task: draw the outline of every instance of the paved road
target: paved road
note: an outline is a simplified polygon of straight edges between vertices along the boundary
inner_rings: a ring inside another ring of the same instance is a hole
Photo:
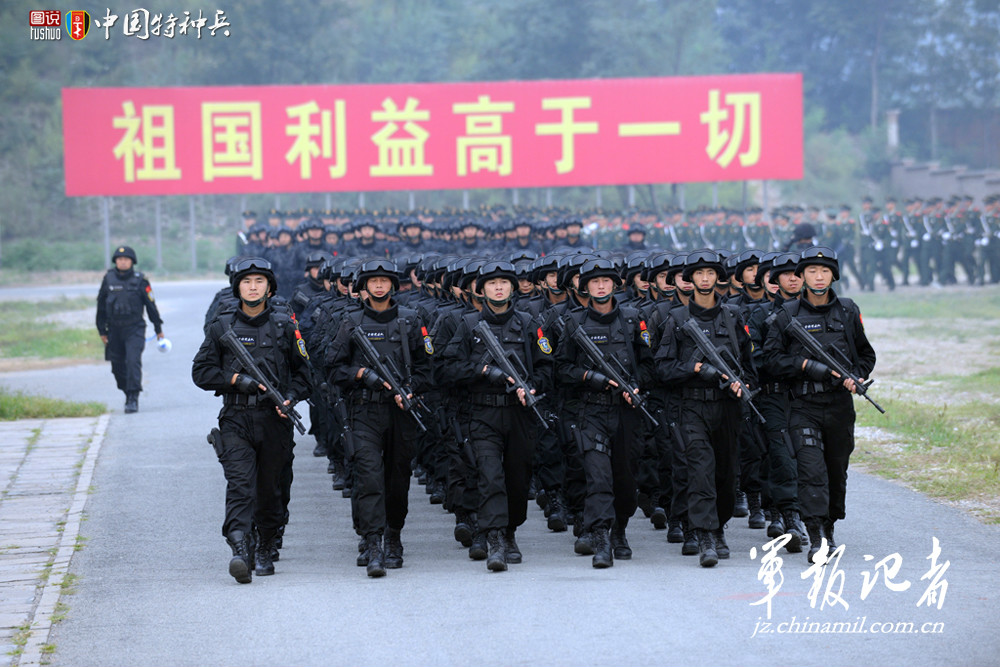
[[[828,567],[824,575],[848,606],[811,604],[804,556],[783,555],[783,583],[773,600],[770,633],[764,606],[750,606],[767,591],[748,552],[763,542],[763,534],[734,519],[728,532],[733,558],[705,571],[639,516],[629,529],[635,558],[600,572],[572,553],[572,536],[547,533],[540,511],[533,506],[518,538],[526,561],[502,574],[490,574],[451,539],[452,520],[414,485],[409,522],[404,532],[405,567],[373,581],[354,565],[356,550],[347,501],[329,491],[324,461],[311,457],[312,438],[301,439],[296,460],[290,523],[276,575],[240,587],[227,575],[228,550],[220,533],[224,487],[221,471],[204,437],[217,412],[219,402],[190,383],[190,361],[201,339],[200,317],[214,290],[214,285],[173,283],[155,286],[173,351],[162,355],[150,346],[145,356],[145,386],[138,415],[124,415],[108,367],[95,365],[0,375],[0,383],[56,396],[102,400],[113,407],[81,530],[87,546],[73,557],[70,570],[79,577],[76,594],[64,598],[70,613],[53,631],[53,665],[554,665],[646,665],[714,663],[824,665],[996,665],[1000,660],[1000,635],[995,631],[1000,591],[996,568],[1000,531],[889,482],[854,472],[849,485],[849,519],[837,525],[838,536],[847,546],[837,575]],[[949,561],[942,609],[917,605],[926,588],[933,536],[941,540],[940,562]],[[894,581],[910,581],[908,590],[890,591],[880,577],[866,599],[862,599],[862,573],[893,552],[903,559]],[[808,623],[846,622],[863,633],[808,633]],[[882,635],[883,624],[912,623],[914,632]]]

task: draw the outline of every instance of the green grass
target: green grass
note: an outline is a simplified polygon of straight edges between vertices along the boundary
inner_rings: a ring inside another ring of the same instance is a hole
[[[7,421],[23,419],[39,419],[73,417],[91,417],[98,416],[107,412],[107,408],[104,404],[96,402],[87,402],[83,403],[30,395],[0,387],[0,421]]]
[[[899,289],[892,293],[861,293],[851,292],[845,295],[857,302],[864,318],[905,318],[954,320],[962,318],[975,319],[1000,319],[1000,288],[992,286],[959,290],[952,289],[938,290],[923,288],[907,290]]]
[[[9,358],[29,357],[42,359],[67,358],[101,360],[105,349],[94,326],[83,328],[69,328],[53,322],[41,321],[43,317],[58,313],[81,310],[94,306],[96,302],[96,298],[83,297],[36,302],[19,301],[15,302],[0,302],[0,357]]]
[[[998,387],[999,369],[989,369],[973,376],[976,385],[993,395],[990,400],[969,402],[958,405],[931,406],[927,404],[890,399],[882,403],[888,412],[884,415],[859,406],[857,425],[878,427],[893,433],[903,450],[897,451],[861,441],[854,458],[868,469],[887,478],[901,480],[917,490],[934,497],[955,501],[981,501],[991,508],[979,512],[980,517],[989,523],[1000,523],[1000,507],[997,503],[1000,486],[1000,404]]]

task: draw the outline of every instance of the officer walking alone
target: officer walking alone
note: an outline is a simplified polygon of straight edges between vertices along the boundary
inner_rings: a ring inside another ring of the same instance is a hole
[[[118,388],[124,392],[126,399],[124,410],[127,414],[138,412],[138,396],[142,389],[141,357],[145,343],[145,321],[142,314],[144,308],[153,324],[157,339],[163,339],[162,323],[149,282],[142,273],[133,269],[138,260],[135,252],[130,246],[119,246],[111,256],[116,268],[108,270],[102,282],[97,299],[96,325],[102,341],[105,345],[105,359],[111,362],[113,372]]]

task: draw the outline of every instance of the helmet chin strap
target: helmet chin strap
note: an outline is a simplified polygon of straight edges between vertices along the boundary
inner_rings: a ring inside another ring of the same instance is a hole
[[[809,291],[813,294],[817,296],[822,296],[826,294],[829,290],[830,286],[820,289],[815,288],[806,286]]]
[[[686,297],[690,297],[694,294],[694,289],[685,289],[678,286],[674,288],[681,294]]]
[[[609,302],[614,294],[610,293],[602,297],[590,296],[589,299],[598,304],[603,304]]]
[[[497,308],[501,308],[508,304],[511,301],[512,295],[504,299],[500,300],[493,299],[486,297],[486,300],[490,306]]]
[[[393,290],[389,290],[381,297],[377,297],[369,291],[369,297],[374,301],[378,303],[383,303],[389,299],[393,295]]]
[[[265,296],[255,300],[248,300],[241,297],[241,301],[246,305],[251,308],[255,308],[265,302],[267,297]]]
[[[714,286],[705,289],[695,286],[695,290],[701,295],[706,296],[716,291]]]
[[[801,293],[801,288],[799,292],[793,293],[789,292],[783,288],[779,286],[779,290],[782,295],[784,299],[789,300],[797,298]]]

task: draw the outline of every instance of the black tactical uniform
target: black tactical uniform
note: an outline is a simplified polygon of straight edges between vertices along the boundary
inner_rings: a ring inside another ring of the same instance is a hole
[[[243,302],[236,311],[221,313],[212,324],[193,362],[192,376],[196,386],[223,396],[223,407],[219,414],[219,430],[213,433],[213,444],[227,480],[226,511],[222,531],[234,551],[229,573],[241,583],[250,583],[254,559],[254,528],[259,538],[256,548],[256,574],[262,575],[274,574],[272,559],[274,541],[285,521],[282,477],[286,472],[293,445],[291,421],[277,413],[276,404],[259,391],[260,378],[254,378],[220,340],[230,327],[256,364],[286,399],[292,402],[309,394],[308,354],[288,311],[272,309],[265,298],[260,302]],[[240,283],[245,277],[259,275],[268,278],[272,291],[276,290],[274,274],[269,263],[261,258],[249,258],[237,264],[231,278],[233,294],[239,295]],[[262,304],[264,309],[252,316],[247,313]]]
[[[111,258],[117,264],[117,258],[129,258],[132,264],[125,270],[109,269],[102,282],[97,299],[96,324],[99,334],[105,338],[105,359],[111,362],[113,374],[119,388],[126,396],[125,412],[134,414],[138,409],[138,396],[142,389],[142,376],[141,357],[145,343],[145,321],[143,317],[144,308],[153,325],[157,338],[163,338],[162,323],[149,282],[141,272],[134,270],[134,265],[137,261],[135,251],[127,246],[119,246]]]
[[[791,318],[795,318],[828,350],[835,348],[850,361],[850,370],[862,378],[868,378],[875,364],[875,353],[865,334],[858,307],[853,301],[839,297],[827,286],[827,302],[816,306],[808,300],[805,291],[800,299],[785,303],[769,330],[764,345],[764,364],[771,376],[785,379],[791,386],[789,429],[798,467],[798,499],[811,543],[809,561],[819,549],[821,537],[834,547],[833,522],[845,517],[847,471],[850,455],[854,448],[855,413],[851,394],[839,379],[833,379],[828,366],[808,357],[804,347],[786,331]],[[809,265],[829,266],[835,281],[839,276],[839,265],[833,249],[820,246],[803,252],[796,269],[799,274]]]
[[[432,343],[416,312],[391,301],[391,290],[378,305],[388,302],[384,310],[375,309],[370,296],[362,309],[347,314],[327,353],[327,366],[331,374],[331,382],[340,386],[350,407],[350,419],[353,442],[347,444],[347,456],[353,465],[354,482],[352,503],[356,530],[365,540],[365,551],[359,561],[366,565],[368,575],[374,577],[384,576],[386,568],[401,568],[403,550],[400,536],[408,509],[407,498],[413,453],[412,443],[417,431],[414,421],[397,406],[394,393],[385,389],[384,381],[364,358],[350,335],[359,328],[383,358],[390,359],[402,377],[396,378],[415,394],[426,388],[430,376],[430,357],[433,352]],[[399,282],[395,265],[390,259],[366,261],[359,270],[355,285],[361,291],[373,277],[388,277],[397,289]],[[383,533],[386,539],[385,550],[382,543]]]
[[[696,531],[699,545],[701,566],[713,567],[719,558],[727,558],[729,550],[724,537],[724,526],[733,514],[738,468],[738,439],[742,421],[741,406],[727,383],[722,383],[719,370],[708,363],[690,335],[683,329],[688,320],[693,320],[742,380],[752,388],[756,383],[756,375],[751,357],[751,345],[744,321],[737,307],[719,302],[713,290],[696,286],[697,293],[712,299],[714,306],[699,307],[694,296],[686,307],[671,310],[662,326],[656,358],[659,379],[668,385],[681,384],[680,438],[683,442],[688,474],[688,526]],[[702,250],[688,255],[682,277],[689,282],[698,268],[713,269],[720,278],[726,276],[721,257],[716,251]],[[701,361],[700,371],[694,370]]]
[[[584,532],[575,546],[576,553],[593,553],[593,567],[602,568],[613,566],[613,556],[627,560],[632,556],[625,532],[628,521],[637,507],[634,461],[634,450],[639,447],[637,414],[621,393],[649,385],[652,373],[650,348],[640,315],[634,308],[620,304],[610,295],[610,311],[604,314],[595,309],[591,293],[588,308],[565,313],[566,324],[556,352],[556,372],[559,383],[575,390],[580,408],[571,427],[582,459],[586,482],[586,495],[584,505]],[[606,375],[597,371],[572,339],[572,332],[579,327],[607,357],[616,357],[628,372],[630,388],[612,388]],[[591,259],[580,267],[580,286],[585,289],[595,278],[606,277],[621,286],[620,275],[610,260]]]
[[[508,563],[521,563],[521,554],[515,540],[515,531],[526,519],[529,487],[538,426],[532,413],[520,404],[517,394],[507,392],[507,377],[486,353],[486,346],[474,328],[485,321],[509,358],[524,380],[539,394],[548,389],[551,366],[551,348],[529,315],[514,308],[510,302],[517,284],[514,266],[507,262],[488,262],[481,268],[476,290],[484,295],[485,303],[482,310],[464,315],[442,356],[446,372],[471,404],[471,420],[470,437],[477,464],[479,497],[478,520],[479,530],[486,531],[489,552],[486,566],[492,571],[505,571]],[[491,301],[484,289],[485,282],[495,278],[505,278],[511,283],[511,293],[505,301]]]

